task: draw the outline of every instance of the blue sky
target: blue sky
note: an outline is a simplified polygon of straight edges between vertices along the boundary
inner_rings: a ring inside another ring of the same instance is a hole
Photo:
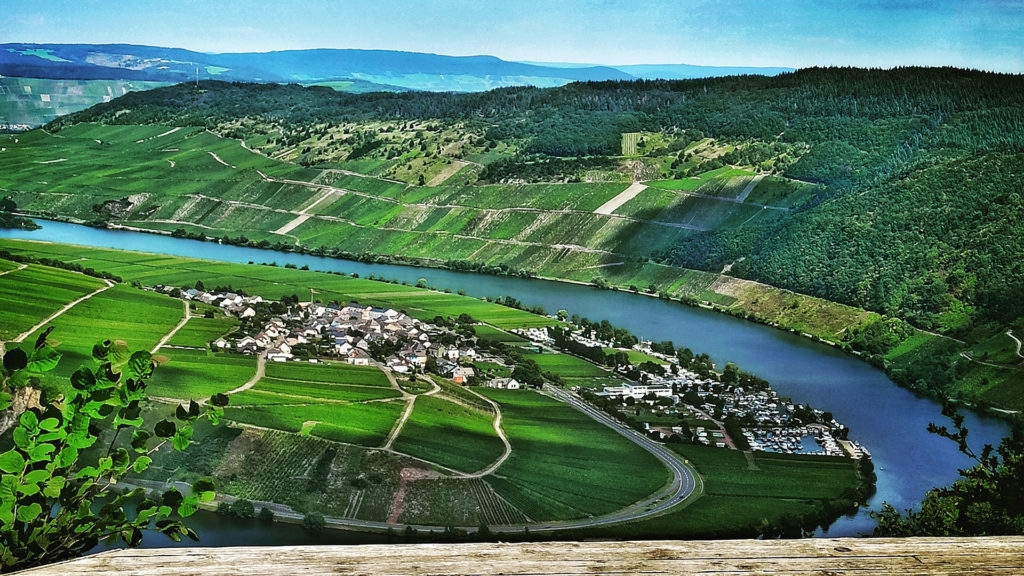
[[[0,0],[0,42],[132,43],[179,47],[211,52],[260,51],[319,47],[396,49],[457,55],[490,54],[511,60],[621,64],[660,63],[767,66],[856,65],[860,66],[949,65],[1024,73],[1024,0],[960,1],[771,0],[579,1],[535,0],[499,1],[477,0],[433,1],[364,0],[359,2],[316,0],[289,2],[285,0],[140,0],[120,2],[109,0]]]

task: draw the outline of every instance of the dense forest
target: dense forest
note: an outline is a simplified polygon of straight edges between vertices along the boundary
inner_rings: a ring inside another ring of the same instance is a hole
[[[1024,290],[1024,243],[1021,164],[1024,159],[1024,77],[949,68],[907,68],[891,70],[813,68],[773,77],[745,76],[699,80],[577,83],[554,89],[508,88],[473,94],[429,93],[343,94],[324,88],[207,82],[133,93],[55,122],[50,129],[78,122],[190,124],[218,128],[246,118],[264,122],[241,123],[254,131],[267,124],[314,128],[339,122],[418,119],[458,122],[478,128],[490,147],[513,142],[520,156],[496,159],[483,168],[485,178],[562,178],[582,168],[607,166],[607,157],[619,155],[622,132],[685,133],[745,144],[715,161],[756,166],[769,157],[781,158],[771,170],[788,178],[821,184],[823,192],[785,218],[687,236],[673,248],[650,256],[657,261],[714,272],[733,262],[732,274],[905,318],[924,328],[962,335],[979,319],[1024,316],[1024,306],[1015,295]]]

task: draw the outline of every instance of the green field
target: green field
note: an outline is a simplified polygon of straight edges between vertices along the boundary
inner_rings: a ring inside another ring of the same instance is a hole
[[[392,307],[424,320],[430,320],[437,316],[456,316],[466,312],[476,319],[504,328],[553,325],[556,321],[523,311],[455,294],[423,290],[412,287],[318,272],[202,260],[114,250],[0,239],[0,248],[14,252],[69,261],[74,260],[84,265],[119,275],[127,281],[138,281],[146,285],[193,286],[198,279],[210,286],[226,285],[277,301],[284,295],[308,293],[310,288],[316,289],[324,301],[337,300],[342,302],[357,301],[364,304]]]
[[[323,382],[300,382],[288,379],[262,378],[252,390],[257,393],[263,392],[278,396],[285,396],[276,403],[290,403],[299,404],[320,401],[363,402],[369,400],[396,398],[402,395],[398,391],[388,388],[382,388],[370,385],[353,386]],[[238,402],[245,402],[240,398]]]
[[[594,387],[613,386],[623,383],[623,379],[609,370],[604,369],[586,360],[563,353],[528,353],[523,356],[534,361],[546,372],[551,372],[559,376],[570,386],[581,386],[590,388]]]
[[[520,336],[504,331],[500,330],[488,325],[475,325],[474,330],[477,337],[490,342],[511,343],[517,344],[521,343],[525,343],[529,340]]]
[[[822,501],[849,498],[859,484],[853,461],[844,458],[775,454],[755,452],[752,459],[755,470],[742,452],[695,445],[669,444],[671,448],[684,456],[693,464],[704,479],[704,496],[683,509],[655,518],[600,530],[612,534],[627,534],[639,538],[668,534],[681,538],[694,537],[748,537],[756,535],[763,523],[778,522],[786,516],[800,523],[800,517],[816,515],[816,508]]]
[[[6,270],[11,270],[0,276],[0,300],[4,305],[0,310],[0,340],[9,340],[28,330],[45,318],[56,312],[66,305],[104,286],[101,280],[69,271],[35,265],[31,265],[21,270],[15,269],[20,265],[8,261],[0,260]]]
[[[560,518],[577,518],[608,513],[638,501],[660,489],[669,478],[669,473],[654,457],[617,433],[561,402],[533,391],[511,391],[484,389],[480,393],[499,403],[504,416],[503,427],[513,447],[511,456],[488,481],[500,495],[536,521]]]
[[[228,406],[225,418],[236,422],[294,433],[300,432],[307,423],[312,426],[312,435],[334,441],[372,447],[381,445],[404,408],[404,404],[399,402],[375,402],[359,404],[320,403],[297,406],[285,405],[247,406],[241,408]]]
[[[626,352],[630,362],[635,365],[645,362],[652,362],[658,364],[667,365],[665,361],[645,353],[638,350],[621,350],[613,348],[604,348],[605,355],[611,355],[620,352]]]
[[[193,350],[162,348],[157,351],[158,356],[167,358],[166,362],[162,363],[151,379],[148,392],[151,396],[186,399],[205,399],[217,393],[224,393],[245,384],[256,372],[256,359],[251,356],[227,353],[215,353],[204,350]]]
[[[390,382],[380,368],[370,366],[364,367],[335,362],[311,364],[292,362],[287,363],[267,363],[266,372],[269,377],[301,381],[343,384],[382,387],[390,387]]]
[[[166,344],[173,346],[207,347],[208,343],[228,334],[239,326],[239,321],[233,317],[223,317],[209,318],[193,316]]]
[[[475,472],[487,467],[500,457],[504,448],[493,428],[494,415],[473,409],[433,396],[423,396],[416,399],[413,411],[393,446],[395,450],[467,473]]]
[[[180,321],[183,311],[179,300],[119,284],[78,304],[50,323],[55,328],[49,339],[63,355],[58,367],[44,376],[45,382],[58,382],[65,386],[69,375],[83,364],[92,362],[92,349],[95,344],[105,339],[124,341],[130,350],[149,350]],[[25,339],[26,343],[34,342],[39,330]]]

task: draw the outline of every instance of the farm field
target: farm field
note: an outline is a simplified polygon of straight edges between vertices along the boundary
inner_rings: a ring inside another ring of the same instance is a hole
[[[128,350],[149,350],[181,320],[183,312],[180,301],[164,296],[136,289],[120,283],[111,288],[83,301],[49,323],[54,327],[50,340],[64,356],[55,371],[46,373],[43,377],[44,382],[58,382],[67,386],[67,379],[80,365],[92,362],[92,349],[95,344],[108,338],[124,342]],[[25,346],[34,341],[39,331],[25,339]]]
[[[192,316],[182,329],[177,332],[166,344],[172,346],[207,347],[208,343],[226,335],[236,329],[240,325],[235,317],[225,317],[207,318],[199,316]]]
[[[217,393],[224,393],[242,385],[254,375],[256,370],[256,361],[254,357],[237,354],[186,349],[174,349],[163,347],[157,351],[158,358],[162,363],[150,381],[148,391],[150,396],[180,399],[205,399]]]
[[[287,363],[268,363],[266,370],[267,376],[282,379],[311,382],[329,383],[379,387],[390,387],[390,382],[382,371],[376,367],[361,367],[338,362],[331,362],[312,364],[291,362]]]
[[[535,361],[542,371],[551,372],[563,378],[567,386],[580,386],[589,388],[594,387],[612,386],[623,383],[623,379],[608,370],[603,369],[588,361],[564,353],[526,353],[524,357]]]
[[[847,497],[857,489],[858,480],[853,461],[843,458],[827,458],[796,455],[754,453],[753,462],[757,469],[753,470],[742,452],[692,445],[668,444],[692,462],[705,479],[705,496],[685,508],[656,518],[625,524],[614,531],[627,530],[639,538],[668,533],[681,537],[750,537],[766,522],[777,523],[784,518],[794,519],[799,524],[801,516],[816,514],[816,506],[824,501]]]
[[[300,432],[307,423],[312,423],[311,434],[328,440],[371,447],[381,445],[404,408],[404,404],[399,402],[374,402],[355,404],[316,402],[312,404],[294,405],[288,404],[293,398],[283,398],[282,403],[256,406],[245,406],[242,398],[243,407],[228,406],[225,415],[227,419],[244,424],[295,433]]]
[[[30,265],[18,271],[20,264],[0,259],[5,274],[0,275],[0,301],[4,302],[4,306],[0,309],[0,340],[11,340],[31,328],[43,319],[56,312],[69,303],[89,294],[105,285],[102,280],[69,271],[36,265]]]
[[[499,342],[509,344],[515,344],[526,343],[528,340],[520,336],[506,332],[485,324],[474,325],[475,334],[479,338],[491,342]]]
[[[503,328],[553,325],[556,321],[523,311],[468,297],[418,289],[413,287],[319,272],[209,261],[114,250],[0,239],[0,248],[20,253],[68,261],[74,260],[99,270],[108,271],[130,281],[137,280],[147,285],[192,286],[198,279],[210,286],[230,286],[268,299],[279,300],[281,296],[307,292],[311,287],[316,289],[323,300],[353,301],[405,310],[412,316],[428,321],[437,316],[457,316],[465,311],[475,319]]]
[[[470,473],[483,469],[500,457],[504,448],[493,428],[494,414],[483,412],[434,396],[421,396],[416,399],[413,411],[393,446],[394,449],[409,455],[428,460],[459,471]]]
[[[615,432],[563,403],[534,391],[524,390],[513,391],[482,389],[480,393],[499,403],[504,416],[503,426],[513,448],[510,458],[487,480],[501,496],[536,521],[561,518],[577,518],[611,512],[638,501],[662,487],[670,474],[655,458]],[[629,473],[628,482],[622,475],[627,469]]]

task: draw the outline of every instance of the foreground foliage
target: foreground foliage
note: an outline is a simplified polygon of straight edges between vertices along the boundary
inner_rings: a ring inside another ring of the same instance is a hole
[[[189,496],[171,488],[158,497],[147,496],[142,488],[119,492],[116,485],[128,472],[143,472],[152,462],[151,455],[168,442],[181,452],[191,444],[194,423],[205,418],[216,421],[221,415],[228,398],[215,395],[205,409],[193,401],[176,409],[176,421],[163,420],[150,427],[144,424],[140,409],[154,365],[149,352],[136,351],[123,363],[117,362],[117,346],[108,340],[95,345],[92,355],[97,367],[82,366],[70,377],[70,386],[64,394],[24,411],[10,437],[14,446],[0,454],[0,568],[7,570],[26,568],[82,555],[101,541],[121,541],[132,547],[142,543],[143,531],[151,527],[178,542],[182,536],[197,539],[197,534],[181,521],[195,512],[200,502],[210,502],[214,497],[212,481],[196,481]],[[6,390],[17,391],[29,386],[39,375],[56,368],[62,354],[47,344],[48,329],[39,336],[30,352],[14,347],[3,356]],[[0,393],[0,408],[9,408],[11,393]],[[105,449],[98,444],[106,430],[114,430]],[[116,443],[121,434],[130,437],[130,449]]]
[[[968,430],[963,426],[964,417],[957,413],[952,405],[947,403],[942,412],[952,419],[953,431],[944,426],[930,425],[929,430],[957,443],[961,452],[977,462],[974,467],[960,471],[962,477],[948,487],[936,488],[928,492],[918,510],[907,510],[904,515],[887,503],[875,516],[879,523],[874,534],[881,536],[907,537],[912,536],[983,536],[1024,534],[1024,429],[1018,423],[1011,435],[1003,440],[997,449],[987,444],[979,455],[967,443]]]

